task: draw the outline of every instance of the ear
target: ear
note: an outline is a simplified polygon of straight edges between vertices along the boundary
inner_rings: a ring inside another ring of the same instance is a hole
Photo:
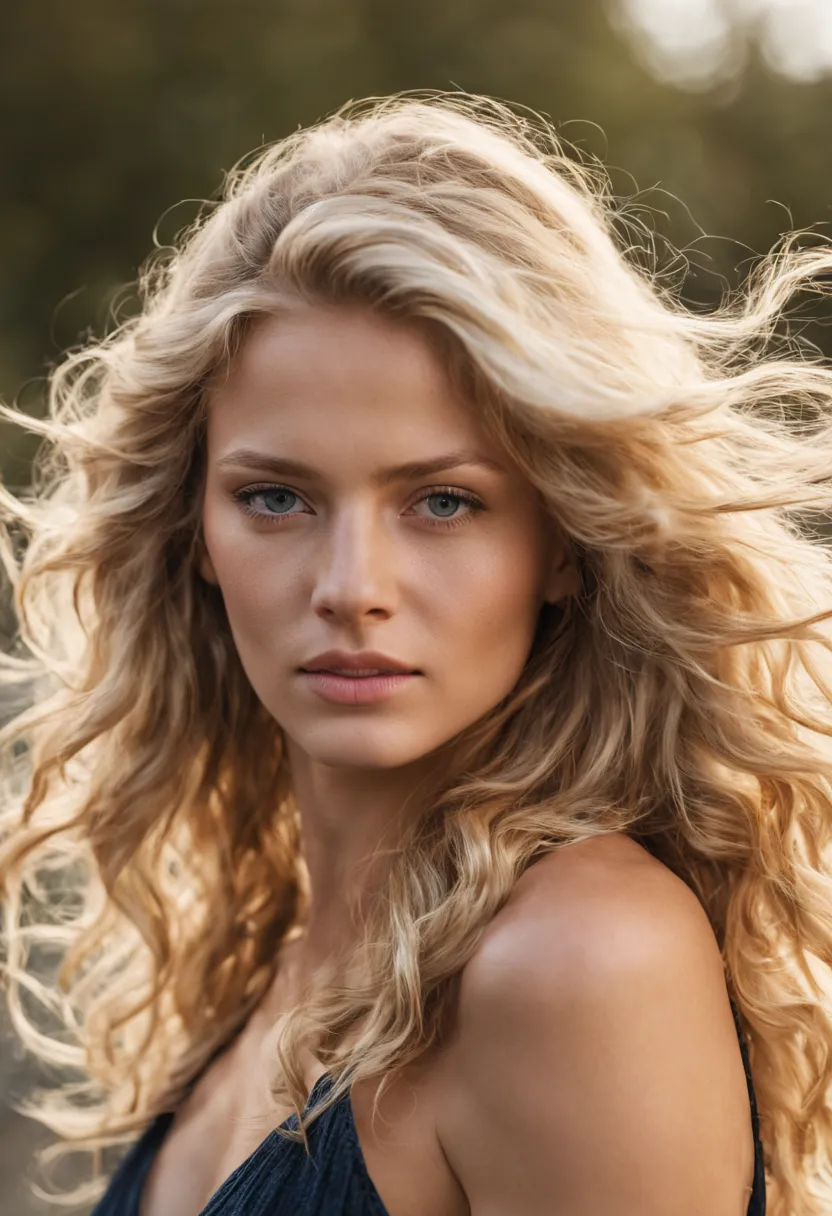
[[[555,604],[567,598],[577,596],[580,590],[580,576],[577,565],[568,548],[564,546],[559,555],[556,554],[544,588],[544,599],[546,603]]]

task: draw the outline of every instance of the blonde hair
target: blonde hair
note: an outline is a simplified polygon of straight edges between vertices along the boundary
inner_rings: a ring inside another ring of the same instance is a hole
[[[485,425],[538,489],[580,564],[580,594],[542,619],[532,654],[513,693],[466,733],[464,766],[391,853],[385,897],[372,902],[347,981],[326,985],[280,1021],[275,1097],[305,1104],[301,1051],[312,1047],[335,1083],[293,1137],[360,1078],[385,1076],[443,1039],[460,970],[530,861],[569,842],[616,831],[634,836],[694,889],[711,922],[748,1043],[759,1107],[771,1216],[805,1216],[830,1210],[832,912],[830,782],[832,561],[811,521],[832,507],[832,371],[813,348],[777,329],[790,300],[832,272],[828,246],[802,247],[794,233],[759,263],[745,287],[707,315],[690,310],[656,265],[640,266],[627,245],[651,237],[615,198],[601,168],[569,157],[549,124],[485,97],[424,91],[355,103],[269,147],[229,175],[225,196],[141,276],[142,312],[68,357],[51,375],[49,417],[38,421],[3,406],[2,416],[47,439],[30,494],[0,493],[1,513],[29,535],[19,554],[8,523],[0,530],[3,564],[12,583],[20,636],[0,667],[4,701],[21,684],[29,698],[0,733],[3,818],[0,837],[9,1007],[18,1035],[37,1058],[81,1074],[24,1107],[69,1142],[99,1150],[133,1136],[153,1114],[176,1105],[204,1063],[245,1021],[273,980],[278,946],[302,916],[308,893],[280,728],[257,699],[240,665],[217,590],[198,576],[207,387],[228,365],[254,318],[293,300],[360,303],[430,328]],[[39,955],[58,949],[59,983]]]

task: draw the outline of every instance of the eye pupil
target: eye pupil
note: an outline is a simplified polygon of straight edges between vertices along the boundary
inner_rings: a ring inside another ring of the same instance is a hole
[[[448,504],[452,510],[448,513],[452,515],[457,505],[457,500],[455,496],[444,493],[440,494],[431,495],[429,499],[437,500],[444,504]]]
[[[282,505],[286,505],[286,499],[289,498],[291,499],[296,497],[292,492],[284,489],[281,490],[267,491],[263,499],[269,498],[275,500],[282,500]]]

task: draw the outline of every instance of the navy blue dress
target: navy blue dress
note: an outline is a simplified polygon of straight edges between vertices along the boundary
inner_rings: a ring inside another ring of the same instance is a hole
[[[307,1157],[304,1144],[286,1140],[273,1130],[258,1147],[220,1186],[199,1216],[390,1216],[366,1169],[347,1093],[308,1128],[311,1157]],[[174,1112],[160,1114],[125,1156],[91,1216],[138,1216],[140,1193],[155,1156],[173,1120]],[[732,1005],[747,1080],[755,1147],[754,1184],[746,1216],[766,1216],[765,1181],[756,1102],[747,1050],[736,1010]],[[307,1108],[330,1087],[330,1078],[325,1075],[318,1079],[308,1098]],[[297,1116],[293,1112],[282,1126],[297,1128]]]

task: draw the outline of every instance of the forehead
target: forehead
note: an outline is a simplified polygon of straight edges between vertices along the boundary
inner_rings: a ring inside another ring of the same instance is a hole
[[[255,428],[266,429],[265,441],[315,432],[318,438],[345,441],[355,431],[364,439],[390,442],[397,439],[405,446],[425,436],[456,441],[484,440],[472,402],[463,400],[454,387],[439,351],[426,328],[409,321],[386,317],[361,306],[303,306],[258,319],[245,337],[225,377],[212,391],[209,401],[209,429],[215,440]]]

